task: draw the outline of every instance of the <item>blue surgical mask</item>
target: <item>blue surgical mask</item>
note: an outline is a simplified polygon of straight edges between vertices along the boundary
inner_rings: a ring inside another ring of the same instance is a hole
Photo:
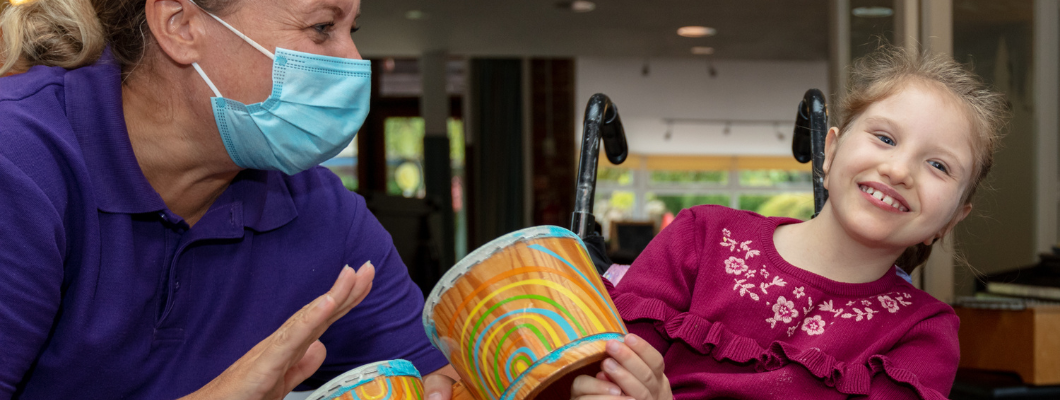
[[[336,155],[350,143],[362,125],[368,113],[371,87],[371,70],[369,61],[325,56],[277,48],[275,55],[216,16],[209,15],[261,52],[273,60],[271,94],[264,102],[248,105],[224,97],[197,63],[191,64],[217,96],[211,98],[215,120],[226,150],[235,164],[244,168],[282,171],[290,175],[306,170]]]

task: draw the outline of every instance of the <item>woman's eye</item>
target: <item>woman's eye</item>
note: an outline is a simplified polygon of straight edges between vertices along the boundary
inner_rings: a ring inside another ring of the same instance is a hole
[[[929,161],[929,164],[933,167],[945,173],[948,173],[948,170],[945,165],[937,161]]]
[[[895,146],[895,142],[890,138],[884,135],[876,135],[877,138],[881,141],[891,146]]]
[[[360,28],[360,26],[355,26],[350,29],[351,36],[354,32],[355,34]]]
[[[330,32],[334,26],[334,23],[325,23],[321,24],[318,24],[313,26],[313,28],[317,33],[325,35],[330,34]]]

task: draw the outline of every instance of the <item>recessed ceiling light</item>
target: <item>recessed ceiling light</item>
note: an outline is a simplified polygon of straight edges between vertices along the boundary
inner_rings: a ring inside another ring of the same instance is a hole
[[[695,46],[691,48],[692,54],[697,55],[710,55],[714,54],[714,48],[705,46]]]
[[[716,34],[716,29],[714,28],[702,26],[686,26],[678,29],[677,34],[684,37],[695,38],[699,38],[703,37],[712,36]]]
[[[420,20],[427,19],[428,15],[420,10],[411,10],[405,13],[405,17],[410,20]]]
[[[891,8],[879,6],[875,6],[871,7],[859,7],[852,9],[852,14],[857,17],[873,18],[888,17],[892,16],[894,13],[893,9]]]
[[[574,1],[561,1],[556,3],[556,7],[561,9],[570,10],[576,12],[589,12],[594,10],[596,6],[595,2],[583,0],[576,0]]]

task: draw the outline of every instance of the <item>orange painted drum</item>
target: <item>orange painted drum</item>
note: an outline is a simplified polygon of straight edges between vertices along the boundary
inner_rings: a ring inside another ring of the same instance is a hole
[[[606,356],[604,348],[607,340],[620,340],[627,331],[597,272],[580,238],[572,232],[559,227],[543,226],[521,230],[497,239],[472,252],[443,276],[428,298],[424,310],[423,322],[429,338],[447,357],[462,378],[462,382],[469,394],[479,400],[515,400],[532,399],[543,393],[553,394],[568,391],[572,374],[595,368]],[[558,388],[548,389],[554,382]]]
[[[367,364],[347,372],[333,379],[312,393],[305,400],[423,400],[423,388],[420,374],[410,361],[398,359]]]

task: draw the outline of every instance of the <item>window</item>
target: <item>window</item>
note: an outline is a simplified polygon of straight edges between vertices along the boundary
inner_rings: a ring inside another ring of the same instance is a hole
[[[611,221],[654,221],[658,226],[684,209],[701,204],[713,204],[753,211],[766,216],[784,216],[807,220],[813,215],[812,173],[808,164],[799,164],[793,159],[782,157],[738,157],[632,156],[621,166],[601,165],[598,174],[594,214],[603,226],[606,235]]]

